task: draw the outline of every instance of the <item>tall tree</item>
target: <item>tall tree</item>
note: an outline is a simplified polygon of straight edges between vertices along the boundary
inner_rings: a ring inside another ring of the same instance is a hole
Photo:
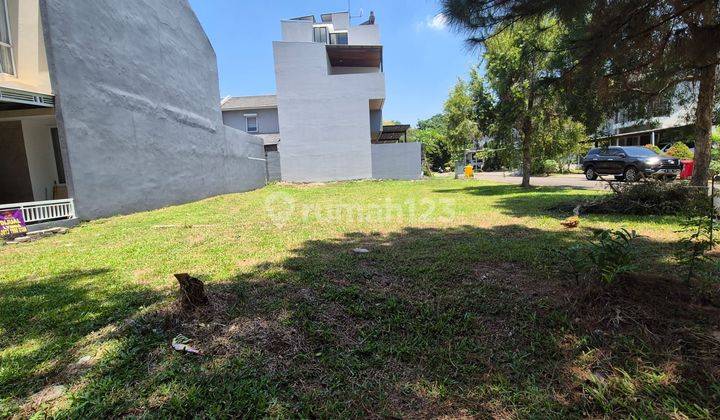
[[[470,146],[475,139],[479,138],[480,135],[473,110],[473,102],[469,92],[468,84],[460,78],[451,91],[444,107],[444,114],[447,127],[447,135],[448,143],[453,153],[457,153]]]
[[[543,81],[552,68],[552,54],[545,52],[553,49],[558,37],[558,30],[551,19],[538,18],[517,23],[506,29],[498,32],[494,37],[485,43],[485,57],[489,82],[499,99],[496,122],[498,134],[509,142],[514,142],[515,133],[520,132],[522,171],[522,187],[529,187],[533,156],[533,145],[538,140],[540,132],[553,117],[549,113],[557,108],[557,102],[552,87]]]
[[[567,28],[562,42],[554,51],[562,51],[556,64],[561,71],[556,77],[570,88],[566,99],[592,130],[600,123],[601,110],[637,100],[638,95],[649,97],[666,95],[682,82],[692,82],[695,86],[695,130],[696,160],[692,183],[696,185],[706,185],[708,180],[711,149],[710,139],[720,57],[720,0],[573,0],[443,0],[444,14],[451,24],[469,33],[469,44],[487,44],[488,39],[507,30],[518,22],[551,15]]]

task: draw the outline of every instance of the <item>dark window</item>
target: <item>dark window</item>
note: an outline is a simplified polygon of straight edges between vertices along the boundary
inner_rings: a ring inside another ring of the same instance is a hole
[[[348,34],[346,33],[331,33],[330,36],[330,43],[332,44],[343,45],[347,45],[348,43]]]
[[[59,139],[58,129],[54,127],[51,130],[51,135],[56,166],[57,169],[58,181],[59,184],[65,184],[66,180],[63,161]]]
[[[601,154],[600,153],[600,149],[596,148],[593,148],[595,149],[591,149],[588,153],[588,156],[597,155]]]
[[[317,43],[327,43],[327,27],[314,27],[313,41]]]
[[[265,152],[269,152],[278,151],[278,147],[276,144],[272,144],[270,145],[266,145],[264,146]]]

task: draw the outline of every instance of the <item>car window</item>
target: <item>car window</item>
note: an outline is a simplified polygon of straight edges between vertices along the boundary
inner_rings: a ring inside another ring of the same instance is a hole
[[[597,148],[593,148],[588,152],[588,156],[600,155],[599,154],[599,149]]]
[[[653,157],[659,155],[654,151],[645,147],[628,147],[627,149],[627,153],[629,156],[644,157]]]
[[[618,149],[611,147],[609,148],[601,149],[600,151],[600,155],[603,156],[615,156],[617,155],[617,151]]]

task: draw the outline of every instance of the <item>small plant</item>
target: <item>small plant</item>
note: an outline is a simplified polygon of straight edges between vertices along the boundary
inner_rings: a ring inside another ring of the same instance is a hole
[[[591,239],[584,243],[574,245],[566,250],[554,252],[559,257],[561,270],[575,279],[576,284],[579,284],[581,279],[589,277],[596,277],[606,284],[610,284],[616,281],[620,275],[633,271],[638,268],[636,262],[636,254],[633,241],[638,238],[636,231],[621,230],[604,230],[596,232]]]
[[[667,150],[667,154],[671,156],[675,157],[679,159],[694,159],[694,154],[686,144],[682,142],[676,142]]]
[[[693,279],[706,280],[713,278],[711,274],[719,263],[712,258],[707,254],[718,244],[717,235],[713,234],[719,230],[714,224],[712,218],[707,216],[703,217],[692,217],[683,223],[683,228],[680,232],[686,233],[688,235],[680,240],[676,249],[675,257],[683,272],[684,281],[689,285]]]

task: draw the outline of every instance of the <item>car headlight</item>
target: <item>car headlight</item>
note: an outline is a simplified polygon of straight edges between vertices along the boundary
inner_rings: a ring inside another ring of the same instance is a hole
[[[650,157],[652,158],[648,158],[646,162],[651,165],[655,165],[660,163],[660,159],[656,157]]]

